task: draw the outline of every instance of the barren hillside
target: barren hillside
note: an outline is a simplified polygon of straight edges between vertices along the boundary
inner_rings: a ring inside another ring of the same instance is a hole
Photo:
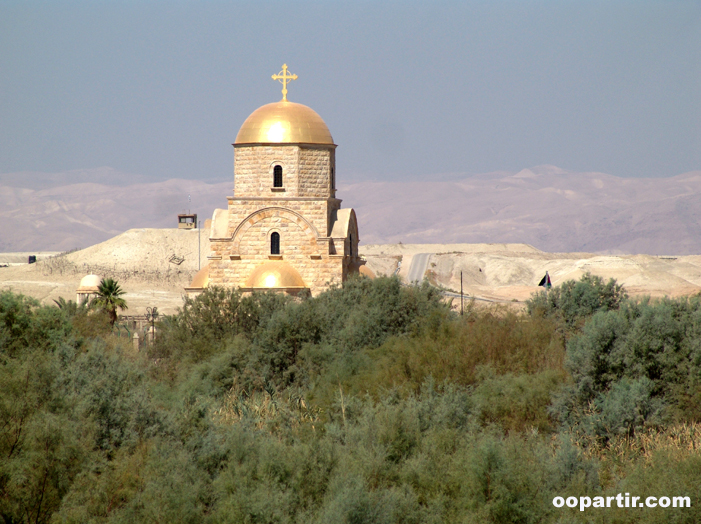
[[[365,182],[341,187],[339,194],[346,205],[356,208],[362,243],[527,243],[547,252],[595,252],[664,255],[687,255],[701,253],[701,238],[697,233],[701,227],[701,171],[665,178],[622,178],[600,173],[573,173],[551,166],[538,166],[515,174],[497,173],[438,181]]]
[[[578,280],[586,271],[606,279],[614,278],[634,296],[648,295],[656,297],[690,295],[701,291],[701,256],[683,256],[679,257],[640,255],[600,255],[589,253],[546,253],[525,244],[454,244],[442,245],[420,244],[366,245],[361,252],[368,261],[367,266],[377,273],[390,273],[396,271],[397,263],[401,261],[399,275],[406,279],[415,256],[421,253],[429,254],[424,275],[432,283],[454,291],[460,291],[460,275],[462,271],[463,289],[466,294],[499,301],[525,300],[537,289],[537,284],[548,270],[554,286],[571,279]]]
[[[701,199],[701,172],[692,172],[668,178],[622,178],[600,173],[574,173],[551,166],[538,166],[515,173],[503,172],[470,176],[455,175],[449,179],[346,183],[340,172],[338,197],[343,199],[343,206],[356,208],[361,240],[364,244],[409,243],[526,243],[548,252],[643,253],[654,255],[691,255],[701,253]],[[131,228],[174,227],[178,213],[188,209],[198,214],[201,221],[211,217],[214,209],[226,207],[226,197],[234,192],[233,180],[212,184],[197,180],[175,180],[137,183],[138,177],[103,168],[55,174],[27,173],[0,174],[0,218],[4,226],[0,238],[0,251],[60,251],[97,244]]]
[[[468,296],[497,301],[523,301],[540,288],[536,285],[547,269],[556,285],[568,279],[577,279],[587,271],[607,279],[616,278],[632,295],[671,296],[687,295],[701,291],[701,256],[660,257],[647,255],[600,255],[588,253],[547,253],[525,244],[383,244],[362,246],[361,255],[367,259],[367,266],[377,274],[392,274],[397,272],[406,282],[412,269],[421,277],[450,290],[459,291],[461,271],[464,291]],[[198,268],[198,236],[200,243],[200,264],[205,265],[209,246],[206,232],[171,229],[134,229],[86,249],[58,256],[40,258],[39,263],[15,265],[26,258],[26,254],[0,254],[0,266],[11,263],[10,267],[0,267],[0,288],[10,288],[48,303],[60,297],[75,300],[75,291],[82,276],[91,273],[117,278],[125,291],[131,314],[142,314],[147,306],[156,306],[164,313],[173,313],[182,303],[182,295]]]
[[[209,248],[208,234],[202,230],[155,229],[133,229],[108,240],[85,249],[51,257],[43,257],[35,264],[12,265],[0,269],[0,288],[9,288],[34,297],[48,304],[60,297],[70,300],[76,300],[76,290],[82,277],[92,273],[117,279],[125,291],[130,314],[142,314],[148,306],[157,306],[163,313],[172,313],[181,305],[184,288],[189,284],[201,265],[206,265]],[[0,254],[0,266],[16,260],[17,254]],[[201,255],[198,264],[198,250]]]

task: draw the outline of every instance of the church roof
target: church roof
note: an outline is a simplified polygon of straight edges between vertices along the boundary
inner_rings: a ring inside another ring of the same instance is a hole
[[[210,230],[210,239],[221,239],[227,237],[228,227],[228,209],[214,209]]]
[[[332,238],[347,238],[350,232],[351,223],[356,221],[355,218],[355,211],[351,208],[347,208],[343,209],[334,210],[332,217],[333,221],[331,235]]]
[[[284,100],[265,105],[254,111],[241,126],[234,144],[269,143],[291,143],[324,144],[333,145],[333,139],[329,130],[322,118],[312,109],[304,105]]]
[[[307,287],[299,274],[294,268],[284,261],[270,261],[262,264],[253,270],[247,281],[246,288],[255,289],[303,289]]]

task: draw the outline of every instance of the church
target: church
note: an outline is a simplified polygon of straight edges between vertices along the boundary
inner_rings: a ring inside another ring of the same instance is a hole
[[[276,290],[295,295],[305,290],[315,295],[335,285],[340,285],[352,275],[358,273],[365,262],[358,254],[358,226],[354,209],[341,209],[341,201],[336,195],[335,144],[328,128],[322,118],[311,108],[287,100],[287,84],[298,77],[288,73],[287,66],[283,64],[282,71],[271,77],[282,82],[282,100],[259,107],[243,122],[234,142],[234,196],[229,196],[227,209],[215,209],[211,222],[209,263],[196,275],[186,292],[198,293],[208,286],[236,287],[245,292]]]

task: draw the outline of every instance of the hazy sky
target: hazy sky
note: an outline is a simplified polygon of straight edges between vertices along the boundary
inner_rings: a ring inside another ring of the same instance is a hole
[[[452,172],[469,174],[553,164],[569,170],[599,171],[622,176],[667,176],[701,168],[701,2],[590,1],[446,2],[235,2],[42,2],[0,0],[0,173],[20,171],[58,171],[108,166],[149,179],[182,178],[222,179],[232,177],[233,141],[246,116],[262,104],[279,100],[281,86],[270,78],[285,62],[300,78],[289,86],[289,100],[312,106],[326,121],[337,144],[338,181],[439,177]]]

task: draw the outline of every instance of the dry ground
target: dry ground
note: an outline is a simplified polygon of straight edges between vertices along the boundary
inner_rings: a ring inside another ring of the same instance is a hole
[[[0,268],[0,288],[11,288],[15,291],[37,298],[43,303],[51,303],[60,297],[76,301],[76,290],[82,277],[91,273],[115,278],[126,292],[125,298],[129,306],[128,314],[144,314],[146,307],[155,306],[164,314],[174,313],[182,304],[183,288],[189,284],[198,270],[198,238],[200,234],[200,265],[206,265],[209,248],[208,234],[201,230],[157,229],[132,229],[109,240],[82,250],[51,257],[39,257],[37,264]],[[0,266],[7,260],[17,260],[16,254],[0,254]]]
[[[701,256],[660,257],[647,255],[601,255],[586,253],[546,253],[526,244],[387,244],[361,246],[360,252],[367,260],[367,266],[377,274],[393,274],[400,263],[399,275],[406,279],[414,254],[431,253],[425,276],[433,283],[455,291],[460,291],[460,275],[462,271],[464,292],[468,295],[495,301],[523,301],[539,289],[536,285],[547,269],[555,285],[569,279],[577,279],[587,271],[607,279],[614,278],[625,287],[632,296],[679,296],[701,292]],[[40,262],[30,265],[22,264],[29,253],[0,253],[0,265],[11,264],[0,268],[0,290],[9,288],[49,304],[60,297],[75,300],[75,291],[82,277],[90,273],[116,278],[125,291],[130,314],[144,314],[146,306],[157,306],[162,313],[174,313],[182,303],[183,288],[189,284],[198,268],[198,237],[200,233],[200,265],[206,265],[209,246],[206,231],[170,229],[132,229],[107,241],[79,251],[58,255],[37,253]]]
[[[571,279],[578,280],[586,271],[606,279],[615,278],[633,296],[649,295],[654,297],[687,295],[701,292],[701,256],[662,257],[646,255],[601,255],[589,253],[547,253],[525,244],[392,244],[388,245],[369,245],[361,248],[361,253],[368,261],[367,266],[376,273],[391,273],[397,268],[397,262],[401,260],[400,276],[407,277],[413,256],[420,253],[431,253],[425,276],[433,283],[459,292],[461,271],[464,293],[478,297],[501,301],[526,300],[538,289],[537,284],[548,270],[554,286]]]

